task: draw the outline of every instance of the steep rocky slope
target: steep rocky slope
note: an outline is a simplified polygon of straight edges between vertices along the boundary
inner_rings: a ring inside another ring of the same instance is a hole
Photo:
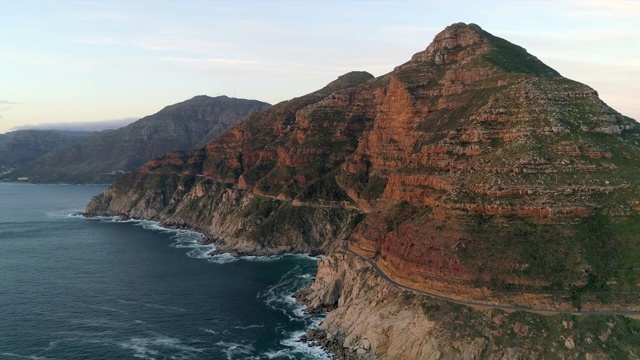
[[[312,287],[297,294],[299,300],[308,303],[308,310],[332,310],[319,328],[309,332],[305,338],[309,343],[321,345],[344,359],[513,359],[638,359],[640,355],[640,321],[617,315],[579,315],[565,314],[543,315],[521,311],[509,312],[492,309],[477,309],[447,302],[398,288],[385,281],[365,262],[354,255],[339,253],[320,260],[317,277]]]
[[[148,162],[139,172],[123,177],[90,203],[86,213],[157,219],[169,225],[200,229],[214,239],[223,251],[258,254],[281,252],[342,253],[344,249],[374,261],[389,278],[405,285],[458,299],[542,308],[570,309],[635,308],[638,303],[640,221],[639,217],[640,133],[635,121],[616,112],[600,100],[593,89],[563,77],[518,46],[489,34],[475,25],[454,24],[436,36],[432,44],[387,75],[375,78],[365,73],[348,73],[319,91],[277,105],[249,117],[200,151],[167,153]],[[346,278],[338,282],[324,282],[348,310],[360,306],[335,284],[358,283]],[[342,328],[346,335],[362,333],[339,320],[332,321],[332,314],[326,322]],[[393,335],[380,353],[390,353],[402,339]],[[382,286],[379,280],[370,280],[374,292]],[[338,304],[328,301],[323,307],[332,308]],[[356,312],[367,317],[364,307]]]
[[[198,96],[192,99],[166,107],[157,113],[146,117],[117,130],[105,131],[85,142],[73,144],[57,149],[7,176],[14,178],[21,176],[30,177],[33,182],[109,182],[123,173],[135,170],[155,156],[173,150],[187,150],[199,147],[205,142],[210,141],[249,114],[267,108],[269,104],[254,100],[237,99],[224,96],[214,97]]]

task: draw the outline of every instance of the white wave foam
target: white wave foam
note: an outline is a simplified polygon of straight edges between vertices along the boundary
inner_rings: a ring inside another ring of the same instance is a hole
[[[213,245],[201,245],[203,246],[193,247],[192,250],[187,252],[187,256],[188,256],[195,259],[206,259],[208,260],[212,256],[209,254],[217,248]]]
[[[82,319],[73,319],[69,320],[70,323],[87,327],[100,328],[119,328],[125,325],[120,322],[113,320],[101,318],[84,318]]]
[[[211,256],[207,255],[204,256],[209,262],[217,264],[225,264],[243,260],[245,261],[260,262],[270,262],[277,261],[281,260],[286,257],[290,257],[308,260],[318,260],[323,257],[315,257],[304,254],[285,254],[279,255],[257,256],[246,255],[244,256],[234,256],[229,253],[222,253]],[[211,251],[215,250],[215,245],[210,245],[213,246]],[[304,275],[313,278],[311,274]]]
[[[127,314],[127,312],[123,310],[108,307],[92,305],[91,304],[79,303],[79,305],[85,306],[91,308],[99,310],[103,310],[107,311],[120,313],[125,314]]]
[[[229,253],[221,253],[223,254],[219,254],[209,257],[207,260],[212,263],[219,264],[224,264],[239,261],[241,257],[235,257],[233,256]]]
[[[260,359],[256,356],[247,356],[253,354],[255,350],[253,346],[249,344],[243,344],[231,342],[220,341],[215,344],[222,348],[228,360],[241,359]]]
[[[158,304],[143,302],[131,301],[127,301],[119,299],[116,299],[117,302],[124,304],[125,304],[148,307],[157,309],[170,311],[177,312],[186,312],[186,309],[181,308],[177,307]]]
[[[214,330],[208,329],[207,329],[202,329],[203,331],[214,335],[218,335],[220,333],[215,331]]]
[[[134,337],[126,341],[119,344],[122,349],[133,351],[133,356],[137,358],[146,359],[154,359],[154,357],[166,353],[167,350],[178,352],[179,358],[184,358],[193,357],[202,352],[206,349],[185,345],[179,339],[166,336],[157,333],[154,337]]]
[[[307,344],[301,341],[300,337],[305,334],[305,331],[293,332],[290,337],[282,341],[281,340],[281,344],[288,347],[288,352],[287,350],[281,351],[285,354],[299,354],[306,355],[315,359],[330,360],[333,358],[329,352],[320,347],[311,347]],[[270,359],[275,357],[270,357],[267,355]]]
[[[83,210],[79,209],[67,209],[65,210],[54,210],[46,212],[45,215],[49,218],[56,219],[75,218],[82,217],[77,215]]]
[[[238,329],[242,329],[244,330],[254,328],[263,328],[264,326],[265,325],[261,325],[253,324],[255,325],[241,326],[234,326],[234,328]]]
[[[43,357],[34,355],[21,355],[13,353],[7,352],[2,352],[4,353],[0,353],[0,355],[15,358],[21,359],[40,360],[47,360],[52,358]]]
[[[319,326],[327,314],[310,314],[305,311],[306,306],[298,304],[293,294],[311,283],[313,276],[305,272],[300,266],[296,266],[281,277],[277,283],[269,287],[262,293],[258,295],[267,305],[273,309],[281,311],[293,322],[303,322],[306,329],[315,328]],[[268,359],[283,358],[297,359],[301,356],[317,359],[324,359],[328,360],[332,358],[330,354],[320,347],[310,347],[299,339],[307,331],[296,331],[288,334],[286,339],[281,341],[280,344],[288,348],[272,352],[268,352],[264,354]]]
[[[174,234],[171,238],[175,241],[169,246],[176,248],[180,248],[193,249],[187,252],[187,256],[198,259],[205,259],[212,263],[219,264],[225,264],[241,260],[261,262],[268,262],[281,260],[284,257],[291,257],[303,259],[319,260],[324,258],[324,255],[312,256],[300,253],[264,256],[234,256],[229,253],[224,253],[211,256],[209,254],[218,248],[213,244],[203,244],[204,234],[196,231],[181,229],[172,229],[161,226],[157,221],[138,219],[123,219],[117,216],[93,216],[88,219],[96,219],[104,223],[132,223],[137,226],[141,226],[147,230],[156,231]]]
[[[274,310],[278,310],[285,314],[291,321],[300,321],[307,322],[309,315],[304,312],[305,307],[298,304],[293,295],[297,291],[304,287],[309,285],[310,279],[305,276],[306,274],[301,272],[302,270],[300,266],[296,266],[281,277],[278,283],[268,287],[263,293],[258,294],[258,298],[262,298],[266,304]]]
[[[131,223],[136,226],[140,226],[146,230],[172,234],[171,238],[174,242],[168,245],[172,247],[177,248],[192,249],[186,253],[188,257],[200,259],[208,259],[210,258],[209,254],[217,248],[212,244],[202,244],[202,240],[204,239],[204,234],[195,231],[182,229],[174,229],[161,226],[158,222],[150,220],[132,219],[124,219],[114,216],[96,216],[92,219],[97,219],[102,222],[109,223]]]

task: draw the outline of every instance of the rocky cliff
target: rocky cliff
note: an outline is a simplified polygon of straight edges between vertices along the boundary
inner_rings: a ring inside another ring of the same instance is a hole
[[[81,143],[71,143],[48,153],[24,167],[8,175],[9,179],[20,177],[29,177],[32,182],[59,182],[74,183],[109,182],[123,174],[137,169],[146,162],[156,156],[172,150],[187,150],[200,147],[212,140],[249,114],[267,108],[269,104],[254,100],[237,99],[224,96],[214,97],[198,96],[189,100],[166,107],[157,113],[146,117],[120,129],[104,131]]]
[[[593,89],[565,78],[520,47],[489,34],[476,25],[454,24],[438,34],[430,45],[390,73],[377,78],[358,72],[346,74],[319,91],[280,104],[252,115],[201,150],[169,153],[149,161],[140,172],[123,177],[89,204],[87,213],[156,219],[170,225],[202,229],[227,252],[265,254],[286,251],[334,254],[346,249],[372,262],[391,279],[404,285],[461,300],[555,309],[633,308],[637,305],[640,270],[635,264],[640,254],[639,195],[640,155],[638,123],[603,104]],[[336,297],[347,308],[365,314],[364,304],[340,289],[356,275],[343,271],[340,282],[317,280],[316,285],[332,293],[319,298]],[[368,342],[381,353],[396,354],[399,331],[386,342]],[[328,317],[327,322],[345,330],[344,335],[363,333],[332,317],[345,318],[344,313]],[[379,280],[371,280],[372,294],[384,288]],[[413,329],[422,320],[406,321]],[[400,293],[394,291],[389,301],[395,301]],[[419,358],[427,353],[411,353]],[[476,350],[468,349],[470,359]]]
[[[520,311],[512,312],[483,308],[478,309],[444,301],[398,288],[379,277],[369,264],[352,254],[337,253],[319,261],[318,275],[313,285],[297,294],[298,300],[308,303],[308,310],[331,310],[321,326],[310,332],[302,339],[313,345],[321,345],[344,359],[560,359],[637,359],[639,355],[640,322],[618,315],[574,315],[566,314],[544,315]]]

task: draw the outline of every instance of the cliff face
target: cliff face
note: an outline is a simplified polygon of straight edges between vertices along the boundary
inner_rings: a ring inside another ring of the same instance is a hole
[[[640,132],[635,121],[616,112],[601,101],[593,89],[563,77],[518,46],[487,33],[475,25],[454,24],[436,36],[432,44],[387,75],[375,78],[365,73],[348,73],[319,91],[274,106],[249,117],[201,150],[167,153],[148,162],[139,172],[121,178],[87,207],[88,214],[109,214],[156,219],[172,225],[202,229],[226,251],[261,254],[285,251],[335,252],[344,248],[373,261],[390,278],[405,285],[459,299],[558,308],[628,308],[637,303],[640,270],[635,264],[640,254],[639,220]],[[335,281],[321,282],[321,275],[315,285],[326,290],[320,298],[328,306],[338,293],[346,309],[362,306]],[[344,318],[346,313],[337,312],[326,321],[346,329],[347,322],[333,321],[333,316]],[[393,336],[382,352],[391,353],[400,337]],[[344,272],[339,276],[345,285],[354,274]],[[372,280],[371,287],[383,289],[379,282]]]
[[[278,144],[291,137],[298,110],[325,98],[333,92],[369,80],[372,76],[366,73],[349,73],[317,92],[278,105],[253,115],[205,148],[188,153],[175,152],[162,155],[148,162],[140,172],[124,176],[102,194],[94,198],[87,208],[89,214],[111,214],[159,220],[169,225],[199,229],[215,240],[222,250],[243,254],[269,254],[283,252],[327,253],[343,245],[362,215],[358,210],[344,201],[317,201],[311,196],[294,198],[279,190],[299,189],[298,181],[306,184],[323,172],[322,163],[305,165],[298,168],[277,165],[277,156],[285,154]],[[265,181],[262,189],[252,185],[256,179]],[[248,169],[238,176],[237,171],[243,168]],[[341,191],[336,185],[332,190]]]
[[[476,309],[443,301],[401,289],[380,278],[367,263],[352,254],[337,253],[320,261],[317,277],[313,285],[297,294],[298,299],[308,304],[308,310],[331,310],[320,327],[306,335],[307,342],[321,345],[344,359],[574,359],[598,359],[637,358],[640,325],[638,321],[619,316],[573,315],[562,314],[549,316],[523,312],[506,312],[499,310]]]
[[[198,96],[192,99],[166,107],[158,113],[141,119],[120,129],[103,131],[83,142],[73,142],[52,151],[8,176],[14,179],[21,176],[30,177],[32,182],[63,182],[74,183],[109,182],[123,173],[135,170],[155,156],[173,150],[187,150],[199,147],[215,138],[249,114],[267,108],[269,104],[253,100],[237,99],[224,96],[213,98],[206,96]]]

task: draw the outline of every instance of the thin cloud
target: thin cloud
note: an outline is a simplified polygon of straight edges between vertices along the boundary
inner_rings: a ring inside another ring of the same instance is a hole
[[[386,27],[386,33],[391,34],[395,36],[400,36],[423,37],[428,36],[432,37],[442,30],[441,28],[432,27],[426,26],[416,26],[400,25],[395,26],[390,26]]]
[[[139,36],[132,41],[132,45],[145,50],[156,51],[163,51],[167,52],[172,51],[185,51],[193,53],[204,53],[209,51],[212,49],[219,49],[227,44],[215,42],[208,40],[195,39],[188,36],[183,37],[174,35],[172,36],[166,36],[149,35],[145,36]]]
[[[118,45],[119,43],[115,38],[108,36],[82,36],[84,37],[74,38],[69,40],[70,42],[75,43],[89,45],[96,45],[105,46]]]
[[[199,58],[177,57],[164,57],[163,60],[173,61],[194,64],[194,63],[206,65],[207,64],[214,64],[235,65],[239,65],[248,66],[257,65],[258,62],[251,60],[234,59],[226,58]]]
[[[72,12],[67,15],[73,20],[86,21],[105,21],[115,23],[121,23],[129,21],[129,17],[127,14],[115,12],[91,11],[84,11],[80,12]]]
[[[584,17],[596,17],[600,18],[605,17],[632,18],[640,18],[640,3],[633,1],[589,1],[582,0],[578,1],[572,1],[564,5],[570,8],[569,16]]]
[[[51,52],[37,51],[23,51],[19,52],[12,52],[4,53],[0,52],[0,55],[22,61],[33,65],[42,67],[59,68],[84,71],[92,70],[102,65],[103,61],[85,60],[66,55],[63,55]]]
[[[20,103],[4,100],[0,100],[0,104],[7,104],[16,105]],[[0,110],[9,109],[7,108],[3,108],[5,109],[0,109]]]

